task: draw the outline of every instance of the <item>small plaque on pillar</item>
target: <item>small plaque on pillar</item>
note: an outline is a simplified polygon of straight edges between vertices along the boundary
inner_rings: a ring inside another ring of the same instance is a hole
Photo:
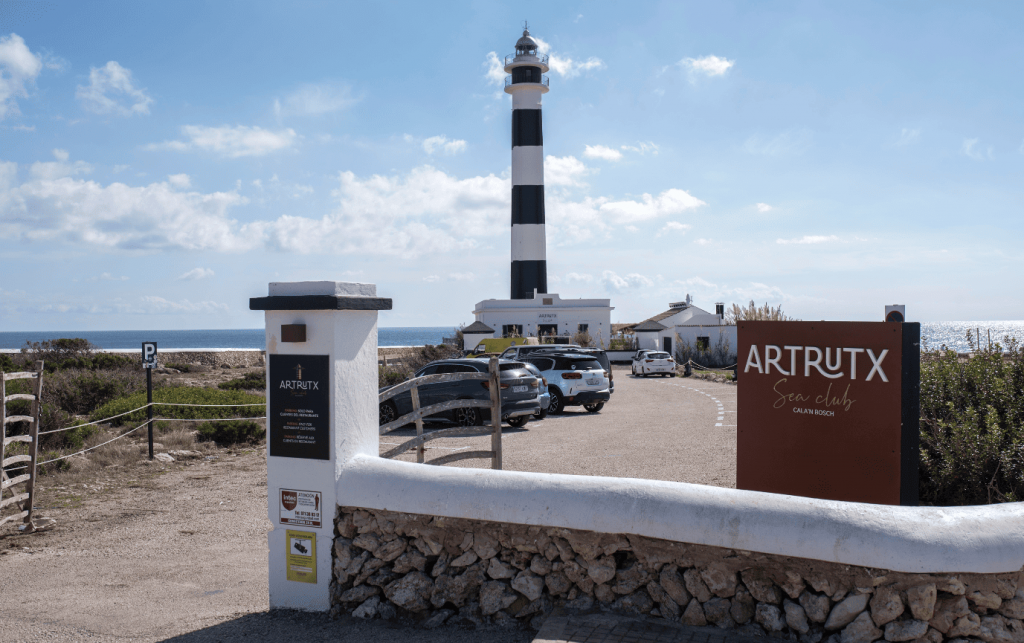
[[[306,324],[283,324],[281,327],[281,341],[289,343],[299,343],[306,342]]]
[[[330,456],[330,382],[329,355],[269,355],[268,381],[269,395],[269,456],[328,460]]]

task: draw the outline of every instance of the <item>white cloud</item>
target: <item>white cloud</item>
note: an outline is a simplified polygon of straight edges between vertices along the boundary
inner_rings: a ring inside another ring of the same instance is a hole
[[[31,179],[17,186],[8,180],[7,188],[0,180],[0,196],[0,237],[27,242],[60,241],[97,248],[143,249],[176,248],[194,250],[237,250],[251,247],[253,243],[249,230],[227,217],[230,209],[247,201],[235,192],[205,194],[177,191],[166,181],[135,188],[118,182],[103,186],[96,182],[72,177],[82,169],[65,163],[37,163],[32,166]]]
[[[544,161],[544,181],[546,186],[580,186],[585,184],[581,179],[591,171],[584,164],[573,156],[559,157],[548,155]]]
[[[189,175],[182,173],[180,174],[168,175],[168,182],[173,186],[180,189],[186,189],[191,187],[191,181]]]
[[[426,138],[421,144],[425,152],[432,155],[436,151],[440,151],[448,155],[457,154],[465,151],[467,146],[467,141],[459,139],[449,140],[443,135]]]
[[[759,213],[766,213],[774,210],[774,207],[768,204],[764,203],[757,203],[756,208]]]
[[[635,222],[675,215],[707,204],[691,195],[686,191],[674,188],[665,191],[653,198],[650,194],[643,194],[639,201],[630,200],[620,201],[609,201],[601,204],[599,209],[604,214],[618,221],[625,222]]]
[[[351,87],[345,84],[333,83],[323,83],[319,84],[304,84],[283,99],[274,99],[274,111],[278,117],[295,115],[302,116],[317,116],[345,109],[358,102],[361,98],[353,96]]]
[[[590,283],[594,281],[594,277],[590,274],[582,273],[571,272],[565,275],[565,281],[568,283]]]
[[[188,151],[194,150],[209,151],[228,158],[237,158],[247,156],[261,156],[287,148],[293,145],[298,138],[296,133],[291,127],[278,131],[266,130],[257,126],[232,126],[208,127],[191,125],[181,127],[185,140],[166,141],[145,146],[146,150],[159,150]]]
[[[436,275],[428,275],[423,277],[423,282],[434,283],[440,281],[440,276]]]
[[[975,149],[975,147],[978,143],[979,139],[975,138],[973,139],[965,139],[962,146],[961,151],[964,155],[974,160],[984,160],[993,158],[993,146],[988,146],[985,152]]]
[[[802,154],[810,148],[813,143],[813,135],[808,129],[786,131],[769,139],[756,135],[750,137],[744,144],[744,151],[753,154],[777,157]]]
[[[711,77],[724,75],[730,68],[734,66],[735,62],[713,55],[709,55],[699,58],[685,58],[679,61],[678,65],[688,70],[692,73],[705,75]]]
[[[178,301],[173,301],[157,296],[146,296],[141,298],[143,303],[140,312],[151,314],[180,313],[184,312],[193,313],[226,313],[231,310],[226,304],[211,301],[193,302],[186,299]]]
[[[110,272],[104,272],[97,276],[89,278],[87,281],[91,282],[104,281],[126,281],[130,278],[126,276],[115,277]]]
[[[916,142],[920,136],[920,130],[914,129],[903,128],[895,145],[902,147]]]
[[[635,226],[631,225],[625,225],[624,229],[629,232],[634,233],[639,231],[639,228]]]
[[[187,280],[192,281],[208,279],[213,277],[215,273],[212,269],[197,267],[180,275],[176,280]]]
[[[90,85],[77,87],[76,96],[86,110],[99,114],[115,114],[123,116],[130,116],[136,114],[149,114],[149,107],[153,100],[145,91],[134,86],[131,71],[114,61],[109,61],[103,68],[90,68]]]
[[[506,76],[503,59],[498,56],[494,51],[488,53],[484,65],[488,69],[485,73],[485,77],[490,84],[501,86],[504,84]]]
[[[28,87],[32,85],[43,68],[43,63],[40,56],[31,52],[21,37],[11,32],[10,36],[0,37],[0,121],[10,115],[16,115],[20,113],[15,98],[28,98]]]
[[[659,151],[659,146],[652,142],[641,142],[634,146],[628,145],[622,145],[621,149],[628,151],[630,151],[644,155],[649,152],[653,155],[657,155]]]
[[[702,238],[697,239],[693,242],[701,246],[706,246],[711,244],[713,240]]]
[[[475,273],[468,272],[463,273],[449,273],[448,278],[451,281],[473,281],[476,277]]]
[[[126,170],[129,169],[130,166],[126,164],[117,164],[112,167],[112,173],[117,174]]]
[[[611,161],[618,161],[623,157],[622,153],[606,146],[600,145],[585,145],[584,157],[593,158]]]
[[[600,280],[600,284],[604,286],[606,290],[612,293],[620,293],[627,290],[633,290],[652,287],[654,283],[651,279],[637,273],[629,273],[624,278],[612,271],[604,271]]]
[[[18,131],[34,132],[36,128],[35,125],[28,126],[26,125],[16,125],[11,129]]]
[[[678,232],[685,233],[693,227],[689,224],[685,224],[675,221],[668,221],[665,225],[655,236],[659,237],[669,233]]]
[[[548,54],[549,58],[548,64],[552,72],[566,78],[574,78],[585,72],[600,69],[604,67],[604,63],[599,58],[591,57],[584,61],[575,61],[571,58],[561,56],[552,52],[550,44],[536,36],[532,36],[534,40],[538,43],[538,52],[541,54]]]
[[[839,237],[832,235],[806,235],[802,237],[790,239],[777,239],[776,243],[784,245],[793,244],[818,244],[839,241]]]
[[[57,162],[35,162],[30,167],[30,173],[35,179],[52,180],[80,174],[89,174],[93,169],[91,165],[82,161],[77,161],[68,164],[69,153],[62,149],[54,149],[52,153]]]

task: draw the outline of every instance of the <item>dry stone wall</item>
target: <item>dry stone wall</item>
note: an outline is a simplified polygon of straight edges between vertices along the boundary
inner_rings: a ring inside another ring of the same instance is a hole
[[[553,608],[645,614],[693,626],[712,625],[749,636],[766,636],[808,643],[869,643],[876,641],[928,643],[979,641],[990,643],[1024,643],[1024,574],[911,574],[640,537],[342,507],[338,509],[333,553],[332,610],[366,618],[413,617],[430,629],[449,621],[537,627]]]

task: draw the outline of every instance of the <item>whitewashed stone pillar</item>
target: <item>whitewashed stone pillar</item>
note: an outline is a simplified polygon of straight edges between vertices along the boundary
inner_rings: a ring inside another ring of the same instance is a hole
[[[267,468],[268,516],[274,526],[268,536],[270,607],[322,611],[330,608],[331,556],[337,499],[336,483],[344,464],[357,454],[375,455],[379,453],[377,387],[377,311],[391,309],[391,299],[376,297],[376,285],[328,281],[269,283],[269,297],[250,298],[250,310],[265,310],[267,365]],[[286,538],[289,530],[315,536],[315,566],[306,567],[301,558],[288,558],[308,548],[309,541]],[[329,417],[323,418],[304,412],[303,399],[312,407],[325,401]],[[319,494],[316,507],[305,513],[303,502],[312,497],[309,493]],[[316,520],[308,515],[319,513],[319,527],[302,523]],[[300,491],[299,506],[287,510],[297,496],[291,491]],[[276,414],[277,426],[290,421],[286,429],[274,431]],[[289,580],[289,566],[294,576],[303,580]],[[274,400],[289,399],[285,406]],[[282,490],[287,492],[284,504]]]

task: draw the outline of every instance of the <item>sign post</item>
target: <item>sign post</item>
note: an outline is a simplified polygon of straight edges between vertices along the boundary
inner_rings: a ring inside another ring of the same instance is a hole
[[[149,459],[153,461],[154,457],[153,417],[152,396],[152,370],[157,367],[157,342],[142,342],[142,365],[146,369],[147,377],[147,397],[148,439]]]
[[[920,325],[916,323],[870,322],[738,322],[738,370],[744,374],[744,383],[739,390],[737,410],[737,488],[826,499],[896,505],[916,505],[918,500],[920,349]]]
[[[267,360],[267,469],[268,517],[273,525],[268,537],[269,604],[271,608],[329,611],[335,514],[344,493],[336,484],[343,468],[354,456],[379,456],[377,384],[377,310],[391,310],[391,300],[377,297],[375,285],[323,281],[319,282],[270,283],[268,297],[250,298],[250,309],[265,311]],[[305,333],[293,333],[295,326],[301,326]]]

